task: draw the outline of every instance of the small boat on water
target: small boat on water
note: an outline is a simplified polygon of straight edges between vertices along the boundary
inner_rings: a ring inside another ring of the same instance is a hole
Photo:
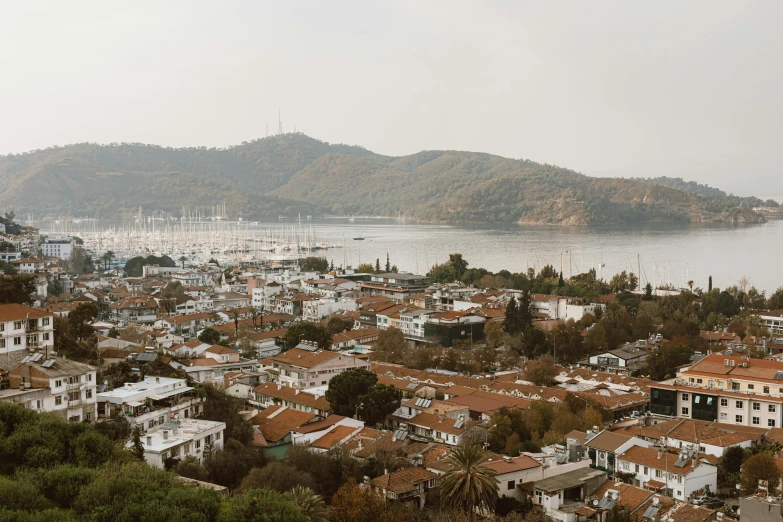
[[[350,217],[348,221],[351,223],[355,222],[355,218],[354,217]]]
[[[359,236],[353,237],[353,241],[354,240],[360,241],[366,239],[361,235]]]

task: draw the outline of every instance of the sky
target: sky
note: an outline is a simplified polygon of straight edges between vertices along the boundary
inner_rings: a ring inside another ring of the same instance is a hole
[[[16,2],[4,0],[0,28],[0,155],[77,142],[141,142],[172,146],[229,146],[275,133],[280,110],[284,133],[295,129],[327,142],[357,144],[382,154],[403,155],[430,149],[473,150],[558,165],[596,176],[674,176],[706,183],[736,194],[783,198],[783,30],[783,2],[776,0],[740,1],[505,1],[463,2],[458,0],[332,1],[149,1],[117,2],[72,0]]]

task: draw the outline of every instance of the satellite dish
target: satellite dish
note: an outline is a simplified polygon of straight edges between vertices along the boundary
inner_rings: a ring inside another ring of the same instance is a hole
[[[593,500],[593,505],[596,506],[600,503],[599,502],[598,500]]]
[[[617,501],[618,497],[617,493],[613,493],[615,494],[612,494],[612,500]]]
[[[606,493],[605,491],[604,498],[609,498],[609,492],[607,491]]]
[[[657,496],[653,498],[653,505],[657,506],[658,505],[660,501],[658,497]]]

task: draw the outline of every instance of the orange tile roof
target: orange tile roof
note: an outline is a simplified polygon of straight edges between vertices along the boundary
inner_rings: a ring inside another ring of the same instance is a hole
[[[267,442],[276,442],[282,439],[292,431],[316,418],[316,415],[297,410],[276,406],[272,406],[264,410],[249,420],[258,427]]]
[[[312,441],[311,446],[316,448],[329,450],[356,432],[360,431],[360,428],[351,426],[338,426],[313,442]]]
[[[311,352],[307,350],[303,350],[298,348],[293,348],[285,352],[272,358],[273,362],[291,365],[304,368],[311,368],[342,355],[338,352],[320,351]]]
[[[540,463],[534,459],[526,455],[510,458],[510,462],[503,458],[497,460],[485,461],[484,466],[494,471],[498,475],[536,468],[543,466]]]
[[[297,404],[300,404],[324,411],[330,411],[330,405],[324,396],[317,397],[316,395],[305,391],[301,391],[291,387],[285,386],[270,382],[268,382],[254,388],[253,392],[258,394],[281,399]]]
[[[393,492],[399,495],[416,489],[419,482],[436,479],[438,475],[421,467],[413,467],[406,469],[397,471],[380,476],[370,481],[373,486]]]
[[[456,429],[455,426],[458,420],[427,413],[419,413],[408,421],[411,424],[421,426],[446,433],[456,435],[463,433],[467,428],[466,424],[463,422],[462,427]]]
[[[0,322],[5,322],[22,320],[35,318],[52,317],[52,314],[40,309],[34,308],[19,304],[2,304],[0,307]]]

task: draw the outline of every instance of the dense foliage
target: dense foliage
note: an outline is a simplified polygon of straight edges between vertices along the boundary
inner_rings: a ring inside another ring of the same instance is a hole
[[[145,258],[140,256],[135,257],[128,260],[125,265],[124,270],[129,277],[141,277],[143,274],[143,267],[150,265],[158,265],[162,267],[173,267],[177,266],[176,262],[167,255],[161,256],[150,255]]]

